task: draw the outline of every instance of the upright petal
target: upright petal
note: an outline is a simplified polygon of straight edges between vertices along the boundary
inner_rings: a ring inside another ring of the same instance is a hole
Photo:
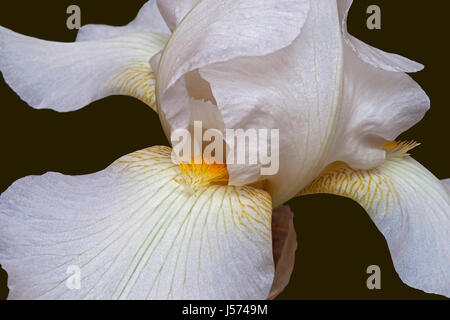
[[[162,97],[158,96],[161,105],[168,107],[166,108],[159,108],[158,112],[162,121],[162,126],[169,139],[171,138],[170,134],[179,129],[187,129],[191,128],[195,120],[201,120],[204,129],[215,129],[219,130],[224,128],[223,121],[216,104],[211,99],[205,99],[201,96],[196,96],[191,89],[191,84],[197,86],[202,80],[198,72],[194,71],[179,79],[174,85],[170,87]],[[199,77],[194,79],[195,83],[192,82],[191,74],[197,74]],[[208,87],[210,85],[206,83]]]
[[[266,192],[249,187],[234,187],[214,185],[194,191],[179,183],[182,173],[171,161],[171,149],[164,147],[154,147],[125,156],[105,170],[95,174],[83,176],[65,176],[54,173],[21,179],[12,185],[0,198],[0,261],[9,275],[10,298],[15,299],[266,299],[273,282],[274,273],[271,232],[271,199]],[[78,272],[80,283],[78,288],[70,272]]]
[[[385,142],[394,140],[402,133],[410,128],[422,119],[430,106],[429,98],[419,85],[409,76],[403,73],[385,71],[365,63],[358,58],[352,50],[344,48],[344,69],[343,92],[339,119],[334,138],[327,162],[342,161],[357,169],[368,169],[383,164],[387,153],[381,148]]]
[[[355,170],[342,163],[336,163],[332,165],[301,194],[320,193],[331,193],[351,198],[358,202],[364,207],[387,241],[396,270],[402,280],[408,285],[430,293],[436,293],[450,297],[450,194],[444,185],[426,169],[412,158],[408,156],[402,158],[390,158],[380,167],[366,171],[362,170]]]
[[[346,43],[355,53],[361,60],[377,68],[393,72],[416,72],[422,70],[424,66],[416,62],[393,53],[388,53],[366,44],[348,33],[347,26],[347,19],[350,8],[354,0],[337,0],[340,16],[342,23],[343,36]]]
[[[157,0],[158,6],[163,17],[172,32],[178,25],[185,16],[200,0]]]
[[[174,32],[166,47],[161,58],[161,69],[158,77],[159,89],[163,93],[184,74],[204,66],[242,56],[261,56],[271,53],[289,45],[299,34],[302,27],[305,22],[309,8],[309,0],[270,0],[266,1],[234,0],[217,1],[213,0],[203,0],[191,10]]]
[[[340,27],[335,0],[325,1],[312,1],[309,15],[300,35],[291,45],[275,53],[261,57],[241,57],[222,63],[218,63],[200,69],[200,75],[209,82],[215,99],[226,128],[247,130],[260,128],[279,129],[279,172],[272,176],[261,176],[262,164],[241,166],[229,163],[230,184],[242,185],[267,178],[275,207],[283,204],[313,180],[325,166],[324,162],[338,117],[342,80],[342,67],[343,63]]]
[[[131,95],[143,101],[155,109],[155,78],[149,63],[149,59],[163,48],[167,40],[167,36],[150,33],[130,33],[119,37],[95,41],[84,41],[72,43],[60,43],[41,40],[18,34],[10,30],[0,27],[0,69],[6,81],[21,98],[33,107],[39,109],[48,108],[63,112],[71,111],[79,109],[94,101],[110,95],[119,94]]]
[[[165,22],[158,8],[156,0],[148,0],[143,6],[134,20],[127,25],[118,27],[114,26],[92,24],[83,26],[78,32],[76,41],[85,41],[100,40],[122,36],[131,33],[145,33],[149,32],[170,35],[171,32]]]
[[[160,116],[162,124],[167,136],[170,137],[170,131],[173,126],[166,118],[165,113],[178,113],[183,115],[184,119],[190,119],[189,107],[184,104],[169,104],[164,100],[166,92],[174,86],[179,85],[182,77],[192,71],[210,64],[231,60],[236,57],[247,56],[261,56],[269,54],[289,45],[298,36],[305,21],[309,10],[309,0],[270,0],[266,1],[236,0],[217,1],[213,0],[203,0],[192,9],[174,31],[161,57],[157,81],[157,96]]]

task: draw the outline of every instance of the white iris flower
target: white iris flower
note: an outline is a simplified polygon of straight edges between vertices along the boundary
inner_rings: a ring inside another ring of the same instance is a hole
[[[364,207],[387,240],[396,269],[404,283],[427,292],[450,296],[450,182],[440,181],[407,154],[417,143],[394,142],[399,135],[422,119],[430,104],[427,94],[404,72],[417,72],[424,67],[405,58],[370,47],[347,33],[346,20],[352,0],[151,0],[145,4],[134,21],[123,27],[89,25],[81,28],[75,43],[57,43],[30,38],[0,27],[0,69],[7,83],[33,108],[49,108],[63,112],[76,110],[108,95],[121,94],[135,96],[158,112],[167,136],[179,128],[190,128],[195,119],[219,130],[263,128],[280,129],[280,171],[274,176],[261,176],[261,165],[211,164],[205,160],[198,164],[173,164],[169,147],[152,147],[123,157],[101,172],[83,176],[65,176],[54,172],[20,179],[0,196],[0,262],[9,273],[10,299],[262,299],[275,297],[288,282],[293,266],[296,240],[291,211],[281,205],[295,196],[314,193],[333,193],[354,199]],[[78,291],[67,288],[67,269],[77,265],[81,271],[81,286]],[[185,184],[195,184],[195,193],[186,192]]]

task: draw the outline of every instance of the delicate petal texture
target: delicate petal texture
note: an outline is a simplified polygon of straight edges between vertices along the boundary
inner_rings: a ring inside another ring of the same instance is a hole
[[[398,72],[416,72],[421,70],[425,67],[423,65],[393,53],[388,53],[366,44],[348,33],[347,28],[347,19],[350,8],[354,0],[337,0],[338,3],[340,16],[342,23],[343,36],[346,43],[357,55],[361,60],[373,66],[387,71]]]
[[[0,69],[6,82],[16,91],[21,98],[33,107],[39,109],[48,108],[64,112],[76,110],[81,108],[96,100],[115,94],[127,94],[138,98],[155,108],[155,79],[148,60],[163,48],[168,37],[151,33],[130,33],[125,36],[98,41],[87,41],[71,43],[60,43],[41,40],[21,35],[4,28],[0,27]]]
[[[341,106],[340,117],[329,156],[328,164],[337,160],[345,162],[355,169],[368,169],[379,165],[385,161],[385,151],[380,148],[385,142],[394,140],[403,132],[407,130],[421,120],[430,106],[430,100],[424,91],[412,78],[405,74],[385,71],[374,67],[359,60],[351,50],[344,48],[344,70],[343,93]]]
[[[164,19],[172,32],[181,21],[188,12],[200,1],[198,0],[157,0],[158,6]]]
[[[163,19],[157,5],[156,0],[150,0],[145,3],[134,20],[127,25],[119,27],[106,25],[85,25],[78,32],[76,41],[100,40],[122,36],[131,33],[145,33],[149,32],[169,35],[171,33]]]
[[[200,73],[210,84],[226,128],[243,130],[263,128],[280,130],[279,152],[280,152],[279,172],[272,176],[261,176],[261,167],[267,167],[259,163],[255,165],[238,165],[227,163],[230,176],[230,184],[241,185],[264,179],[269,179],[274,206],[280,205],[291,198],[314,179],[327,164],[323,162],[338,118],[343,64],[341,38],[336,4],[335,0],[311,2],[310,13],[299,37],[289,46],[273,54],[261,57],[240,57],[224,63],[219,63],[200,69]]]
[[[288,284],[293,271],[297,246],[296,234],[293,221],[294,215],[288,206],[280,206],[272,212],[272,231],[273,251],[275,266],[275,276],[271,291],[269,295],[268,299],[273,299],[283,291]]]
[[[427,170],[411,157],[389,159],[381,166],[375,169],[364,171],[353,170],[344,164],[336,164],[332,166],[306,189],[302,194],[319,193],[330,193],[340,195],[354,199],[365,208],[376,225],[386,238],[396,270],[403,281],[410,286],[432,293],[450,296],[450,194],[443,184]]]
[[[175,181],[182,173],[170,159],[171,149],[164,147],[153,147],[124,157],[105,170],[95,174],[83,176],[67,176],[51,173],[38,177],[28,177],[15,182],[0,198],[0,261],[9,275],[10,298],[15,299],[266,299],[274,278],[271,231],[271,202],[268,193],[249,187],[210,186],[193,193]],[[80,290],[67,289],[71,274],[66,273],[70,265],[81,269]]]
[[[189,12],[174,32],[165,49],[161,58],[160,72],[158,74],[158,97],[162,97],[162,94],[182,76],[191,71],[213,63],[226,61],[239,56],[261,56],[271,53],[289,45],[298,35],[306,19],[309,7],[309,0],[269,0],[265,1],[243,0],[203,0]]]
[[[157,94],[159,113],[162,125],[167,137],[171,137],[171,131],[178,129],[184,129],[189,126],[192,115],[189,97],[181,97],[184,87],[188,82],[184,77],[201,67],[220,62],[227,61],[239,56],[262,56],[276,51],[289,45],[299,34],[309,12],[310,0],[270,0],[266,1],[234,0],[217,1],[213,0],[203,0],[194,7],[177,27],[161,55],[157,81]],[[175,23],[193,6],[195,1],[158,1],[159,7],[166,20],[174,28]],[[206,100],[211,92],[206,92],[202,98]],[[180,96],[174,99],[175,94]]]

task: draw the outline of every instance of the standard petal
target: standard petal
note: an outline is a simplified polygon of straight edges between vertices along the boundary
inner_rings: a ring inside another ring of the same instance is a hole
[[[154,147],[125,156],[103,171],[87,176],[66,176],[54,173],[21,179],[12,185],[0,198],[0,262],[9,274],[8,281],[11,299],[265,299],[268,295],[274,278],[271,231],[271,199],[266,192],[249,187],[235,187],[215,185],[193,191],[186,186],[178,183],[182,173],[171,161],[171,149],[164,147]],[[73,272],[79,271],[79,289],[68,289],[73,283]]]
[[[450,298],[450,194],[443,184],[425,168],[409,156],[402,158],[391,158],[379,167],[368,171],[354,170],[342,163],[336,163],[332,165],[301,194],[322,193],[331,193],[351,198],[358,202],[364,207],[387,241],[396,270],[402,280],[410,286],[431,293],[441,294]]]
[[[148,0],[140,10],[136,18],[126,26],[120,26],[120,27],[105,25],[98,25],[92,24],[83,26],[78,32],[76,41],[85,41],[100,40],[122,36],[131,33],[145,33],[149,32],[170,35],[171,32],[165,22],[158,8],[156,0]]]
[[[192,82],[190,76],[186,76],[179,79],[166,93],[160,100],[162,105],[171,106],[170,108],[164,109],[164,115],[161,119],[161,124],[166,134],[173,133],[178,129],[183,129],[190,130],[195,122],[201,120],[204,129],[213,129],[222,130],[224,127],[223,121],[218,109],[217,105],[209,100],[205,100],[200,96],[196,96],[194,91],[198,90],[198,83],[202,81],[195,81],[195,88],[191,87]],[[162,114],[160,108],[157,113]],[[193,78],[199,80],[198,76]],[[168,135],[169,141],[172,137]],[[196,72],[191,72],[191,74]]]
[[[312,1],[309,15],[300,35],[291,45],[275,53],[261,57],[240,57],[224,63],[219,63],[200,69],[201,76],[209,82],[226,129],[279,129],[279,172],[271,176],[261,176],[263,164],[243,166],[227,161],[230,175],[230,184],[243,185],[263,179],[268,179],[275,208],[291,198],[314,179],[326,165],[324,161],[338,117],[342,80],[342,69],[343,63],[342,42],[337,9],[335,0]]]
[[[430,106],[429,98],[419,85],[407,74],[385,71],[363,62],[357,58],[354,52],[345,47],[344,52],[344,69],[343,92],[339,119],[331,149],[327,162],[342,161],[357,169],[369,169],[379,165],[384,162],[386,154],[380,147],[387,141],[393,141],[402,133],[410,128],[422,119]]]
[[[421,70],[425,67],[423,65],[393,53],[388,53],[373,47],[363,42],[349,34],[347,28],[347,19],[350,8],[354,0],[337,0],[342,26],[343,36],[346,43],[355,53],[361,60],[377,68],[393,72],[416,72]]]
[[[213,63],[226,61],[239,56],[262,56],[276,51],[287,46],[298,36],[307,17],[310,0],[272,0],[264,1],[242,0],[228,0],[224,1],[208,0],[203,0],[191,10],[176,29],[162,54],[160,68],[158,75],[158,97],[162,97],[163,93],[181,77],[191,71]]]
[[[166,23],[172,31],[175,29],[184,17],[200,0],[157,0],[158,6],[161,13]]]
[[[24,36],[7,29],[0,27],[0,69],[6,81],[21,98],[34,108],[41,109],[48,108],[63,112],[73,111],[83,107],[94,101],[110,95],[119,94],[130,95],[140,99],[155,109],[155,78],[149,63],[150,58],[163,48],[167,40],[167,36],[150,33],[131,33],[120,37],[96,41],[86,41],[71,43],[62,43],[46,41]]]
[[[297,247],[297,243],[296,234],[293,221],[294,215],[288,206],[280,206],[272,212],[272,231],[273,251],[275,266],[275,275],[273,284],[268,299],[273,299],[281,293],[288,284],[293,271],[295,260],[295,254]]]

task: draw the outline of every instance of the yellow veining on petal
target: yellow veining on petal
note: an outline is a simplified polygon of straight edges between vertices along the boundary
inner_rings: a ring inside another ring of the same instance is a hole
[[[299,194],[299,196],[312,194],[325,193],[334,194],[353,199],[357,202],[369,212],[379,212],[394,204],[394,201],[392,184],[389,178],[381,174],[380,170],[376,168],[369,170],[355,170],[351,168],[343,162],[335,162],[327,167],[321,175]]]
[[[247,186],[239,187],[231,186],[227,188],[229,196],[227,205],[223,206],[231,212],[231,219],[234,227],[247,231],[243,234],[252,233],[257,233],[262,237],[266,239],[271,239],[271,221],[272,205],[270,196],[267,192]],[[249,241],[254,241],[250,237]]]
[[[398,141],[400,142],[392,141],[387,141],[383,146],[383,150],[387,151],[386,152],[386,157],[391,159],[394,158],[402,158],[407,155],[408,157],[409,153],[407,153],[421,144],[415,141]]]
[[[136,179],[146,179],[146,174],[159,171],[161,170],[160,166],[167,167],[168,161],[167,159],[170,159],[172,149],[168,147],[164,146],[155,146],[153,147],[144,149],[124,156],[116,161],[112,166],[117,166],[119,169],[119,171],[131,172],[136,171]],[[170,161],[171,167],[176,167],[176,165],[171,162]]]
[[[336,162],[331,164],[307,187],[298,196],[304,195],[322,193],[334,194],[350,198],[356,201],[370,213],[381,212],[386,213],[390,207],[395,205],[391,179],[381,172],[383,165],[378,168],[367,170],[361,170],[353,169],[343,162]],[[386,161],[390,161],[394,160],[401,161],[404,157],[409,156],[408,152],[421,144],[414,141],[388,141],[382,147],[386,152]]]
[[[229,179],[228,171],[226,164],[216,163],[215,158],[192,158],[190,162],[191,163],[181,162],[178,166],[182,173],[179,177],[175,178],[175,181],[191,189],[195,192],[200,188],[213,184],[227,184]]]
[[[216,163],[215,158],[196,158],[187,163],[174,164],[171,157],[171,148],[161,146],[159,147],[152,147],[129,154],[116,161],[120,171],[127,171],[127,176],[133,181],[139,181],[147,179],[153,174],[161,175],[164,170],[168,176],[172,176],[171,180],[181,185],[196,198],[200,197],[202,193],[211,195],[216,194],[215,198],[220,208],[216,213],[223,217],[226,228],[233,227],[242,231],[245,236],[249,235],[249,241],[255,241],[251,234],[258,234],[264,239],[271,239],[271,224],[272,204],[270,195],[264,190],[251,186],[228,186],[228,173],[226,164]]]
[[[149,63],[138,63],[126,67],[113,78],[110,86],[115,94],[129,95],[139,99],[151,107],[156,113],[156,101],[155,90],[156,78]]]

